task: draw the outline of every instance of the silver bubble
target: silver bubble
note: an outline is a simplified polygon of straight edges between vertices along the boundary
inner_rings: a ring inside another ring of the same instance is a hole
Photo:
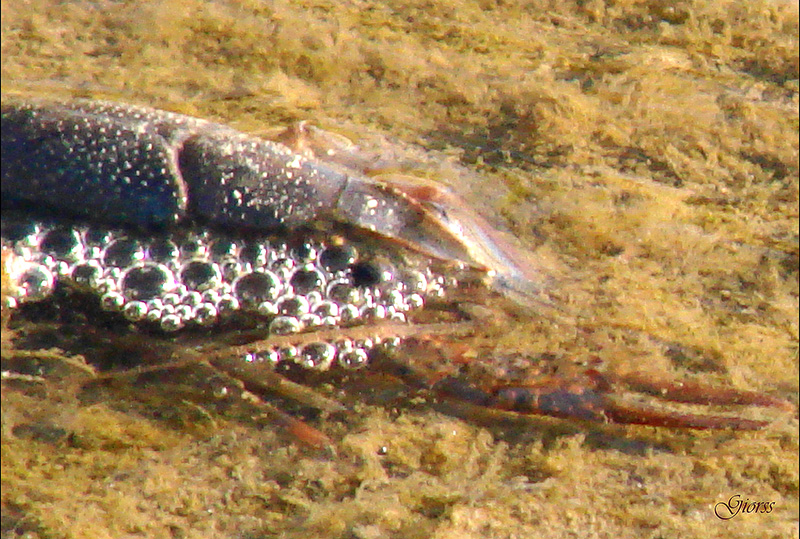
[[[181,281],[191,290],[203,291],[214,288],[219,286],[222,276],[219,268],[216,264],[199,260],[192,260],[181,267],[179,274]]]
[[[133,301],[126,304],[123,310],[123,313],[127,319],[133,322],[137,322],[145,319],[148,313],[148,309],[147,304],[141,301]]]
[[[105,249],[102,256],[104,265],[124,268],[132,265],[144,259],[144,250],[140,242],[130,238],[123,237],[111,242]]]
[[[196,323],[207,327],[217,321],[218,314],[217,308],[211,303],[202,303],[196,307],[193,313],[193,318]]]
[[[341,351],[338,356],[337,360],[337,364],[343,368],[349,370],[356,370],[365,367],[369,361],[369,355],[363,348],[356,348],[349,350]]]
[[[302,349],[297,363],[303,367],[318,370],[327,370],[330,366],[336,356],[336,349],[332,344],[325,342],[316,342],[305,345]]]
[[[136,265],[126,271],[120,281],[120,289],[126,298],[146,301],[160,296],[162,297],[167,293],[171,292],[176,286],[173,275],[164,265],[149,263],[145,263]]]
[[[55,278],[52,272],[42,265],[36,265],[23,272],[21,276],[17,279],[17,285],[19,290],[16,296],[23,301],[37,301],[43,299],[53,293],[55,284]]]
[[[280,294],[282,289],[281,282],[274,273],[267,271],[257,271],[242,276],[236,280],[233,285],[234,294],[237,298],[244,308],[255,309],[262,303],[266,301],[275,301]]]
[[[276,316],[271,322],[269,328],[270,333],[276,335],[285,335],[299,332],[303,327],[297,318],[289,316]]]

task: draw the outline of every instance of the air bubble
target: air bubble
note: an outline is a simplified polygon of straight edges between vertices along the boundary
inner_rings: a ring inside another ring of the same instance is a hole
[[[328,272],[333,273],[345,270],[357,261],[357,252],[355,248],[349,245],[343,245],[341,246],[329,246],[321,253],[319,259],[321,264]]]
[[[126,304],[124,308],[123,313],[127,319],[133,322],[137,322],[145,319],[148,313],[148,308],[146,303],[141,301],[133,301]]]
[[[167,239],[158,239],[151,243],[148,249],[148,255],[150,260],[157,263],[163,263],[165,264],[177,260],[179,257],[179,250],[177,245],[173,242]]]
[[[105,266],[113,266],[123,268],[130,266],[141,261],[144,257],[144,253],[141,244],[136,240],[124,237],[111,242],[104,251],[103,255],[103,262]]]
[[[313,266],[306,266],[302,268],[295,270],[290,280],[292,286],[295,294],[300,294],[305,295],[316,289],[320,289],[325,286],[325,281],[321,272],[313,268]]]
[[[265,266],[268,260],[269,251],[266,245],[259,243],[249,243],[242,248],[239,256],[241,261],[249,265],[254,269],[260,268]]]
[[[162,265],[147,263],[145,264],[137,265],[125,272],[121,280],[120,287],[123,294],[126,298],[137,300],[148,300],[158,297],[163,296],[176,287],[172,273]]]
[[[212,263],[195,260],[184,264],[180,271],[180,280],[191,290],[202,291],[220,286],[221,274],[217,266]]]
[[[182,328],[184,324],[180,316],[173,314],[169,314],[160,318],[160,326],[163,331],[168,332],[173,332],[178,330]]]
[[[337,359],[337,364],[343,368],[349,370],[357,370],[362,368],[368,364],[369,360],[369,355],[363,348],[356,348],[355,349],[347,350],[340,352]]]
[[[183,257],[187,259],[190,258],[197,258],[206,256],[208,251],[208,247],[202,237],[196,236],[193,235],[185,239],[180,245],[180,251]]]
[[[238,243],[230,239],[224,238],[220,238],[213,242],[209,250],[209,254],[212,259],[219,261],[236,258],[240,250]]]
[[[42,265],[36,265],[24,271],[17,280],[17,285],[20,290],[16,296],[22,301],[38,301],[52,294],[55,284],[55,278],[52,272]]]
[[[302,296],[294,296],[290,297],[286,297],[280,300],[277,304],[278,313],[289,316],[300,316],[308,313],[310,309],[308,301]]]
[[[74,266],[71,273],[71,279],[76,285],[87,288],[93,288],[97,287],[102,275],[102,267],[95,261],[89,261],[75,266]]]
[[[294,248],[292,252],[293,257],[300,261],[304,263],[312,262],[316,260],[318,255],[318,249],[314,244],[306,242]]]
[[[339,307],[335,302],[329,301],[321,301],[321,302],[314,304],[312,308],[312,312],[317,315],[321,317],[338,317],[340,311]]]
[[[204,326],[208,326],[216,322],[218,315],[217,308],[211,303],[202,303],[195,308],[192,317],[197,324]]]
[[[78,262],[83,260],[84,249],[80,235],[76,230],[61,228],[57,228],[46,233],[42,239],[40,245],[40,249],[44,252],[60,260],[64,260],[72,262]]]
[[[101,304],[104,309],[111,311],[118,311],[123,307],[125,303],[125,299],[121,294],[113,292],[109,292],[102,295],[101,298]]]
[[[302,325],[297,318],[289,316],[276,316],[271,322],[269,328],[270,333],[276,335],[284,335],[296,333],[302,329]]]
[[[318,370],[327,370],[330,366],[336,356],[336,349],[332,344],[325,342],[315,342],[304,346],[300,354],[298,364],[303,367]]]
[[[329,299],[340,304],[349,304],[360,305],[364,300],[362,292],[346,279],[340,279],[330,282],[327,288],[326,294]]]
[[[244,308],[255,309],[262,303],[266,301],[275,301],[278,297],[282,289],[280,281],[274,273],[267,271],[262,272],[260,271],[247,274],[237,279],[233,286],[234,293]]]

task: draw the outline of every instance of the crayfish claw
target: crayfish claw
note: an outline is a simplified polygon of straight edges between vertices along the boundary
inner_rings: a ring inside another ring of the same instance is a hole
[[[551,377],[529,386],[505,386],[496,388],[486,395],[482,402],[473,397],[471,401],[482,405],[523,414],[548,416],[603,423],[632,424],[675,428],[757,430],[769,425],[770,421],[756,420],[733,416],[699,414],[668,409],[663,404],[639,403],[628,398],[631,392],[653,395],[661,401],[702,405],[737,405],[771,407],[790,410],[794,407],[784,400],[753,392],[710,386],[692,382],[653,380],[640,374],[630,375],[602,374],[592,369],[580,375],[567,379]],[[452,391],[455,386],[443,387],[450,396],[462,396],[466,394],[462,387],[458,392]]]
[[[605,414],[611,422],[621,424],[633,424],[664,427],[703,430],[712,429],[759,430],[769,425],[770,421],[748,419],[734,416],[706,415],[676,412],[628,403],[617,403],[613,397],[606,397],[606,403]]]
[[[761,393],[725,387],[718,387],[690,381],[660,380],[639,372],[613,376],[615,383],[621,383],[633,390],[642,393],[652,395],[661,399],[680,403],[704,405],[734,405],[768,407],[778,408],[788,411],[794,410],[792,404],[782,399]],[[610,380],[612,375],[605,375]]]
[[[650,395],[662,401],[684,404],[712,406],[753,406],[777,408],[790,411],[795,408],[787,401],[761,393],[726,387],[721,387],[689,381],[667,380],[660,379],[637,372],[625,374],[603,374],[606,383],[612,386],[621,386],[630,391],[646,395]],[[655,407],[651,405],[626,402],[613,393],[608,393],[606,397],[606,413],[613,422],[628,424],[639,424],[677,428],[710,429],[757,430],[769,425],[770,421],[748,419],[735,416],[707,415],[679,412]]]

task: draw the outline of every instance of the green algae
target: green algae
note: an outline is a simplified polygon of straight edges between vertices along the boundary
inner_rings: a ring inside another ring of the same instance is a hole
[[[575,325],[508,317],[503,331],[486,332],[500,354],[517,351],[592,363],[598,359],[619,370],[639,368],[776,394],[797,403],[798,14],[796,4],[784,2],[653,2],[206,2],[115,3],[112,9],[93,2],[3,3],[2,86],[4,94],[80,95],[136,102],[215,119],[257,134],[300,118],[347,135],[366,147],[387,136],[399,147],[420,145],[429,176],[452,184],[537,253]],[[335,455],[302,447],[237,405],[185,399],[184,388],[116,384],[89,393],[83,386],[92,373],[72,357],[77,374],[56,373],[43,381],[12,381],[4,385],[2,431],[3,533],[39,537],[735,537],[798,537],[798,421],[783,416],[761,433],[686,433],[641,427],[612,429],[545,419],[458,419],[470,412],[425,402],[399,402],[319,388],[353,407],[347,415],[310,419],[334,440]],[[713,506],[735,495],[775,502],[774,512],[718,520]],[[4,359],[20,355],[4,330]],[[57,370],[48,351],[38,362]]]

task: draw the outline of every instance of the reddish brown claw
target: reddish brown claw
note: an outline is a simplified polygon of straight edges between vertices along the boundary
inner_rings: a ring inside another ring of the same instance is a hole
[[[781,408],[789,411],[793,410],[793,406],[785,400],[756,392],[710,386],[689,381],[678,381],[656,380],[642,373],[637,372],[624,375],[618,375],[613,379],[613,383],[622,383],[631,389],[639,392],[649,394],[667,400],[675,402],[706,405],[739,405]],[[605,375],[607,379],[611,379],[611,375]]]
[[[455,378],[446,378],[434,384],[434,389],[441,395],[478,405],[525,414],[542,415],[604,423],[633,424],[678,428],[756,430],[769,425],[769,421],[754,420],[733,416],[707,415],[674,411],[656,405],[635,403],[625,398],[635,392],[655,395],[662,401],[708,405],[748,405],[772,407],[789,410],[793,408],[788,402],[761,394],[729,388],[718,388],[692,382],[671,382],[649,379],[640,374],[628,375],[603,374],[590,370],[571,379],[547,378],[534,385],[499,387],[486,393]]]

